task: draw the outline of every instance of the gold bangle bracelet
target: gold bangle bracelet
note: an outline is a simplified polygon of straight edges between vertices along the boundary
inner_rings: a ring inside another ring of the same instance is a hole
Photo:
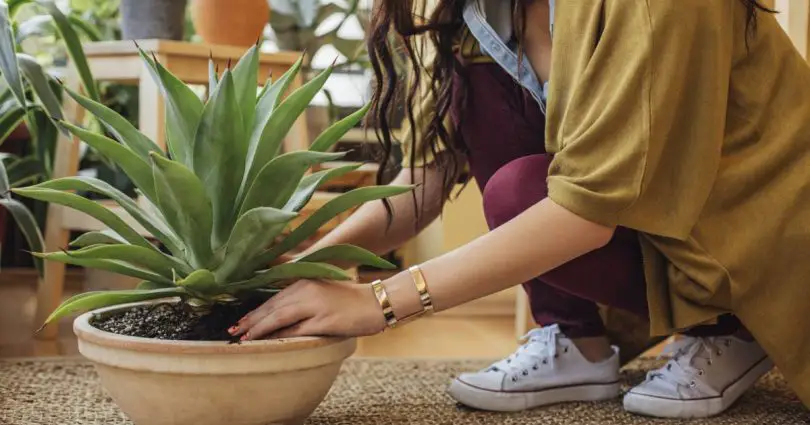
[[[395,328],[397,323],[397,319],[395,315],[386,291],[382,283],[382,280],[377,280],[371,283],[374,293],[382,309],[387,326],[391,328]]]
[[[418,266],[413,266],[409,268],[409,271],[413,280],[420,297],[421,302],[423,309],[427,312],[432,312],[434,308],[432,303],[432,299],[428,291],[427,284],[423,274],[421,270]]]

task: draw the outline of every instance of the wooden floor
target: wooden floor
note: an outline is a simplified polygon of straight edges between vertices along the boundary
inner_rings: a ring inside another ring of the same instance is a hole
[[[357,356],[383,357],[464,358],[497,358],[512,352],[517,344],[514,331],[514,318],[509,316],[482,316],[474,317],[454,315],[437,315],[379,335],[359,340]],[[35,306],[35,283],[30,273],[5,270],[0,274],[0,358],[12,358],[40,356],[78,355],[76,342],[71,329],[71,321],[66,319],[59,324],[59,339],[52,341],[41,341],[34,338],[34,332],[37,327],[33,322]],[[75,274],[68,277],[69,296],[81,287],[82,274]]]

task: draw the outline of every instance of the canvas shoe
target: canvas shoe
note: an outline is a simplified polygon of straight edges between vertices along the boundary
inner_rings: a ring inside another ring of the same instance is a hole
[[[754,341],[749,342],[732,336],[703,338],[685,336],[666,348],[665,353],[673,353],[672,358],[663,368],[649,372],[646,380],[629,391],[624,398],[624,407],[626,411],[643,415],[667,418],[698,418],[716,415],[726,410],[763,375],[774,366],[763,349]]]
[[[563,335],[557,325],[532,330],[524,337],[526,343],[510,356],[478,372],[462,374],[450,384],[448,393],[460,403],[478,409],[503,412],[518,411],[561,402],[606,400],[618,397],[620,392],[618,348],[613,347],[614,354],[608,359],[597,363],[587,361],[572,341]]]

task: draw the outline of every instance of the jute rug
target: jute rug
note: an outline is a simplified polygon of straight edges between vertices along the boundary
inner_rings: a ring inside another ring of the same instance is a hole
[[[313,425],[413,424],[418,425],[461,424],[532,424],[555,425],[632,424],[749,425],[810,424],[810,414],[787,387],[782,377],[776,372],[767,375],[725,415],[708,420],[680,421],[653,420],[624,413],[618,400],[612,402],[567,404],[516,414],[499,414],[479,412],[458,406],[443,392],[449,379],[460,372],[483,367],[486,362],[425,360],[372,360],[354,359],[347,362],[330,394],[307,423]],[[92,366],[81,360],[17,361],[0,362],[0,425],[132,425],[100,387]],[[625,369],[626,384],[641,380],[649,363],[636,362]]]

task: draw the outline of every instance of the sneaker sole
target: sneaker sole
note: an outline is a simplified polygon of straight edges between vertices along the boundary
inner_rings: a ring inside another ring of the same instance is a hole
[[[593,401],[601,401],[615,399],[620,395],[621,386],[619,382],[600,384],[586,384],[571,386],[551,388],[536,391],[512,392],[494,391],[476,387],[456,379],[450,385],[447,391],[455,400],[467,406],[481,410],[504,412],[514,412],[549,405],[566,402]]]
[[[624,409],[629,412],[646,416],[665,418],[681,418],[685,419],[710,417],[720,414],[730,407],[761,377],[772,369],[774,365],[770,359],[766,357],[761,360],[740,378],[724,390],[721,396],[717,397],[694,400],[678,400],[652,396],[630,392],[626,394],[623,401]]]

